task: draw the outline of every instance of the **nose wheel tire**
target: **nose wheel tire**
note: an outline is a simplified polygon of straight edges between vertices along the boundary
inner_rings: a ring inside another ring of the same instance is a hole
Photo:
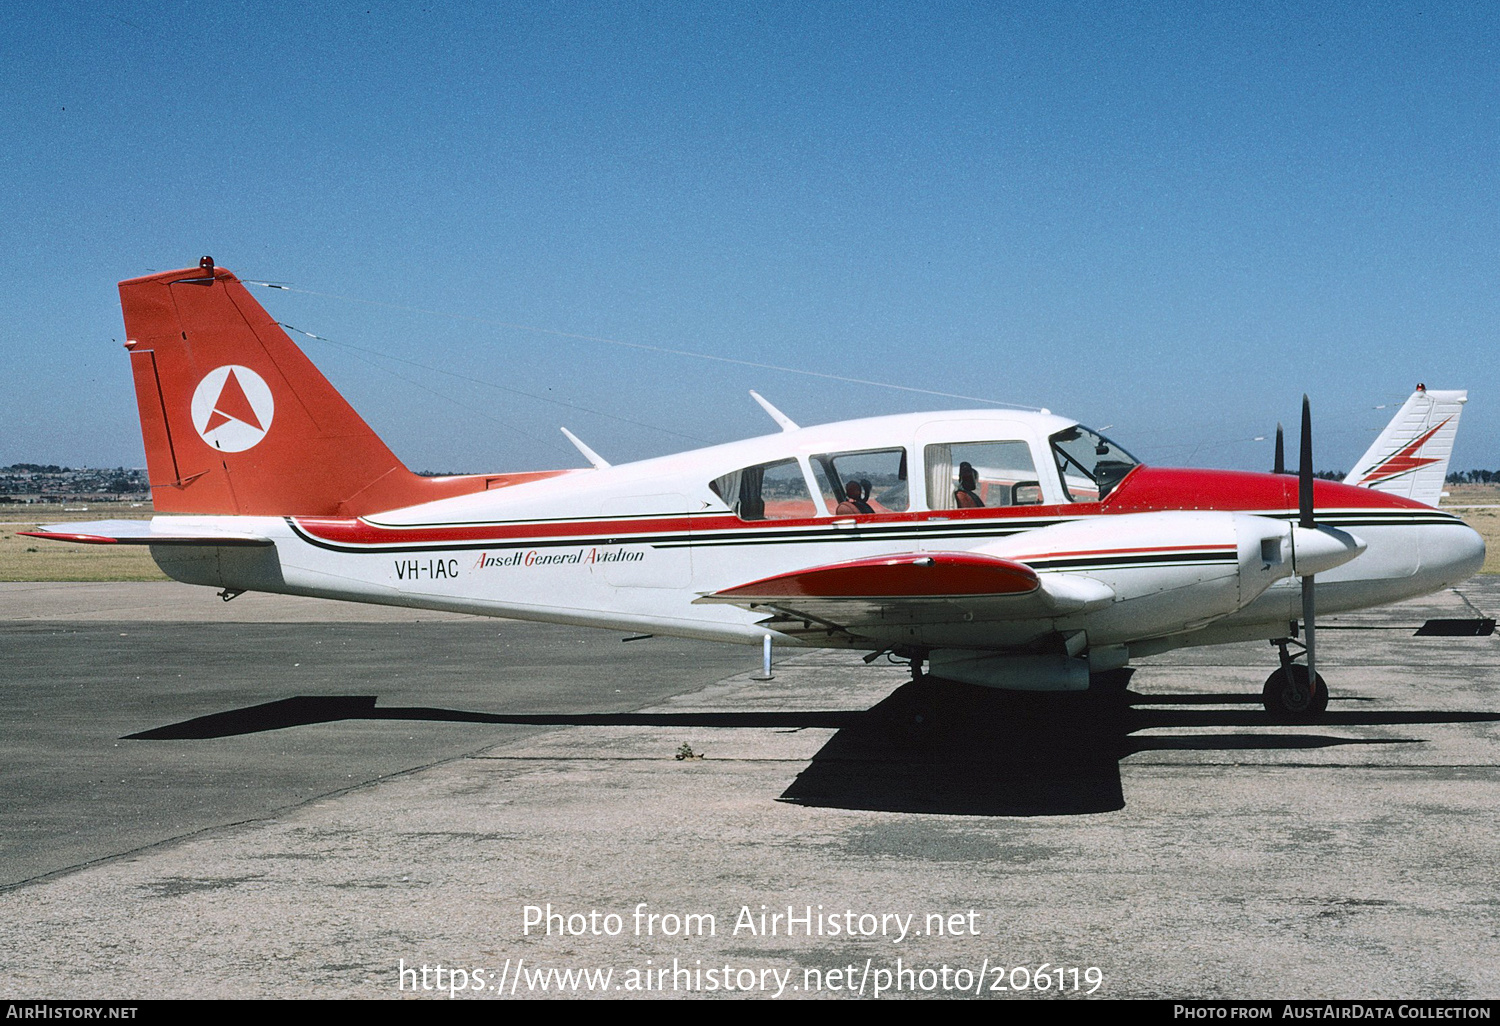
[[[1306,665],[1291,664],[1289,673],[1279,668],[1267,678],[1263,691],[1263,704],[1272,719],[1282,722],[1306,722],[1318,719],[1326,710],[1329,698],[1327,686],[1321,675],[1317,675],[1310,688]]]

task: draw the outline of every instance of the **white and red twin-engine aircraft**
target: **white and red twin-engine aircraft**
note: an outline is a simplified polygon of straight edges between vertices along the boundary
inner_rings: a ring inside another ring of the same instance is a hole
[[[801,428],[763,400],[781,433],[614,467],[581,444],[593,469],[426,478],[407,470],[230,272],[204,258],[199,267],[124,281],[120,291],[155,507],[153,520],[48,525],[38,537],[145,545],[170,577],[236,594],[249,589],[733,642],[848,648],[909,659],[938,679],[1022,690],[1082,690],[1094,673],[1179,647],[1263,639],[1279,644],[1280,664],[1264,688],[1270,713],[1288,719],[1321,713],[1328,693],[1313,664],[1314,591],[1324,613],[1371,607],[1433,592],[1475,574],[1484,559],[1483,539],[1456,517],[1397,493],[1390,482],[1430,464],[1424,445],[1452,444],[1452,430],[1432,431],[1422,417],[1410,437],[1381,438],[1389,459],[1387,491],[1313,479],[1305,402],[1300,475],[1152,468],[1079,423],[1053,414],[988,410],[907,414]]]

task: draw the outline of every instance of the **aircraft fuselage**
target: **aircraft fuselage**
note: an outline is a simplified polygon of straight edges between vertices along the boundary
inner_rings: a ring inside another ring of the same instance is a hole
[[[633,464],[574,472],[363,517],[172,517],[175,526],[233,530],[273,540],[266,547],[151,547],[163,569],[178,580],[237,590],[258,590],[755,644],[769,633],[783,643],[876,649],[895,646],[996,651],[1025,649],[1048,636],[1081,636],[1087,649],[1110,650],[1112,661],[1186,645],[1283,636],[1299,614],[1298,579],[1271,566],[1260,535],[1286,528],[1297,516],[1296,478],[1280,475],[1135,467],[1101,500],[1070,501],[1067,471],[1053,460],[1047,440],[1074,422],[1044,414],[969,411],[888,417],[809,428]],[[1017,620],[984,614],[945,616],[847,631],[695,598],[758,579],[855,559],[915,552],[974,552],[1021,560],[1040,572],[1088,576],[1110,587],[1114,600],[1100,606]],[[1318,577],[1320,611],[1330,613],[1379,605],[1435,591],[1477,572],[1485,551],[1478,535],[1450,513],[1366,489],[1319,480],[1314,491],[1319,525],[1357,537],[1365,550]],[[970,444],[1001,437],[1030,448],[1038,504],[945,509],[947,495],[922,486],[935,476],[923,460],[933,439]],[[818,502],[817,460],[825,454],[902,451],[906,509],[838,514],[828,496]],[[813,503],[799,516],[745,519],[729,506],[712,483],[743,468],[779,464],[805,479]]]

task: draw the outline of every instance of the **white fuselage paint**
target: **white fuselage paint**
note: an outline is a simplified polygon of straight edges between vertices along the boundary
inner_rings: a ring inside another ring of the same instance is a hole
[[[1089,645],[1128,645],[1133,654],[1213,642],[1285,637],[1288,621],[1300,616],[1297,578],[1289,568],[1260,565],[1259,542],[1246,533],[1288,530],[1296,510],[1101,512],[1098,504],[1081,505],[1074,515],[1063,489],[1047,438],[1075,422],[1041,413],[931,412],[812,427],[637,463],[569,473],[561,476],[331,524],[317,518],[157,517],[173,527],[230,530],[272,539],[269,547],[185,548],[152,546],[153,557],[173,578],[207,585],[754,644],[768,633],[804,645],[886,648],[891,638],[851,639],[831,632],[785,634],[760,624],[766,614],[723,604],[693,604],[693,598],[783,573],[870,556],[923,551],[975,551],[1028,562],[1044,574],[1054,569],[1084,574],[1112,587],[1118,600],[1100,610],[1022,624],[958,620],[925,628],[914,644],[1000,652],[1048,633],[1086,631]],[[1429,593],[1474,574],[1483,560],[1483,541],[1457,519],[1432,509],[1409,515],[1388,508],[1319,510],[1319,518],[1354,534],[1367,547],[1357,557],[1317,577],[1320,614],[1364,608]],[[854,520],[820,506],[818,518],[740,523],[709,486],[712,480],[745,467],[798,456],[812,495],[820,494],[806,458],[818,454],[905,447],[911,508],[903,514]],[[924,443],[1024,440],[1031,447],[1045,506],[993,510],[980,520],[924,507]],[[1112,557],[1116,563],[1048,568],[1047,555],[1080,549],[1155,552],[1189,545],[1223,558],[1178,563]]]

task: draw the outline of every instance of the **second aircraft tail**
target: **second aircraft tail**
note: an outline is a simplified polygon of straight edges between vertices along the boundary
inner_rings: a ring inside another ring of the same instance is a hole
[[[1363,486],[1412,499],[1434,507],[1439,503],[1447,474],[1463,404],[1468,400],[1466,390],[1435,391],[1420,384],[1345,479],[1344,483]]]

